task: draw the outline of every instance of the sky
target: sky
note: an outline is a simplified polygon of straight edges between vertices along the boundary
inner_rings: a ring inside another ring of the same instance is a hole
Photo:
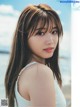
[[[71,50],[70,49],[70,32],[71,28],[70,30],[71,26],[70,28],[71,22],[71,5],[68,3],[60,3],[60,1],[58,0],[33,0],[34,1],[30,0],[32,1],[28,0],[0,0],[0,50],[4,48],[6,49],[4,50],[9,49],[10,49],[10,48],[12,41],[13,36],[16,26],[17,21],[21,12],[27,5],[32,4],[37,4],[44,3],[50,5],[58,14],[61,20],[63,27],[64,33],[63,38],[61,42],[61,49],[67,51]]]

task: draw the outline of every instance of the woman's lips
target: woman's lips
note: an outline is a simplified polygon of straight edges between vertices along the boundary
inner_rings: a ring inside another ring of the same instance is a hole
[[[49,53],[53,52],[53,49],[55,48],[47,48],[43,50],[47,52]]]

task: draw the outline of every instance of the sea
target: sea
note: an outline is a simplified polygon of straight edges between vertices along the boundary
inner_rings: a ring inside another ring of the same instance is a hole
[[[71,80],[71,66],[70,59],[69,55],[65,55],[67,56],[63,55],[61,56],[60,56],[59,60],[59,64],[62,77],[63,82],[63,86],[64,85],[70,84]],[[4,98],[3,99],[5,98],[5,92],[4,81],[5,75],[9,60],[10,54],[6,53],[8,54],[0,53],[0,99]]]

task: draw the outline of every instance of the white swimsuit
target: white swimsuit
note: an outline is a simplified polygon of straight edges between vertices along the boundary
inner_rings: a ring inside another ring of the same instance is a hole
[[[57,80],[54,80],[54,84],[56,95],[56,107],[66,107],[66,101],[62,92],[57,82]],[[15,89],[15,94],[18,105],[18,106],[17,105],[15,100],[15,107],[25,107],[30,107],[31,103],[31,102],[25,99],[19,94],[18,89],[17,82],[16,80]],[[33,64],[38,63],[36,62],[32,62],[30,63],[26,66],[25,67],[27,67]],[[24,68],[24,69],[25,69],[26,68]],[[20,73],[21,75],[21,72]]]

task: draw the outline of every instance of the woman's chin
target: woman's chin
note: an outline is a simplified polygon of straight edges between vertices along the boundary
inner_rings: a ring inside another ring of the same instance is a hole
[[[50,58],[54,55],[52,53],[51,55],[47,55],[46,54],[45,59]]]

